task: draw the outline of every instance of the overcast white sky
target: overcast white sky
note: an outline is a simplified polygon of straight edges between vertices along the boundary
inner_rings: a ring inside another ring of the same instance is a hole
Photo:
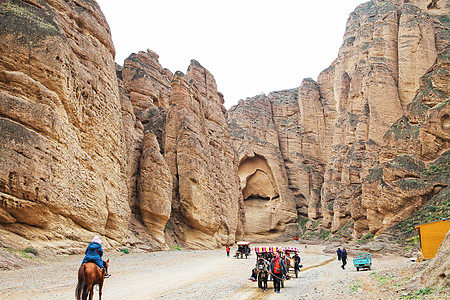
[[[337,56],[349,14],[360,4],[367,1],[361,0],[232,0],[225,1],[208,0],[97,0],[110,26],[116,51],[116,62],[121,65],[131,53],[150,49],[159,54],[159,63],[173,72],[179,70],[185,73],[191,59],[195,59],[211,72],[215,79],[219,90],[224,94],[227,109],[242,99],[264,93],[297,87],[301,84],[303,78],[310,77],[316,80],[320,72],[329,66]]]

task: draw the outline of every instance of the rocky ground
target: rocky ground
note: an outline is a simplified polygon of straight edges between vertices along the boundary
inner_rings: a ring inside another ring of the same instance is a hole
[[[110,259],[110,272],[113,276],[105,281],[102,299],[276,299],[419,299],[450,299],[449,289],[439,291],[423,289],[406,288],[405,282],[422,268],[407,258],[391,255],[374,258],[372,270],[357,272],[352,264],[353,253],[349,252],[349,261],[345,270],[341,269],[340,264],[335,255],[322,252],[325,246],[317,245],[309,245],[306,249],[302,243],[287,243],[285,245],[300,247],[303,268],[298,277],[285,282],[285,287],[278,295],[271,289],[265,292],[257,288],[257,284],[248,280],[255,262],[255,255],[251,256],[247,259],[237,259],[233,257],[226,257],[225,249],[198,251],[189,250],[157,252],[150,253],[146,252],[125,254],[117,252],[106,253],[105,257]],[[32,259],[33,264],[20,269],[10,270],[0,270],[0,299],[73,299],[77,278],[77,270],[82,259],[81,255],[74,255],[47,259]],[[237,249],[233,246],[232,253]],[[268,288],[273,286],[271,281]]]

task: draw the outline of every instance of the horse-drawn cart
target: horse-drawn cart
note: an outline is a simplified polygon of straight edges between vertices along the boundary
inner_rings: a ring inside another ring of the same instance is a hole
[[[257,258],[256,266],[253,270],[252,276],[257,279],[258,283],[258,287],[264,290],[267,290],[267,283],[269,276],[270,261],[272,257],[272,253],[277,251],[280,247],[273,247],[254,247],[253,250],[256,254]]]
[[[296,278],[298,277],[298,272],[299,272],[302,265],[300,265],[300,258],[298,255],[300,251],[298,248],[292,247],[284,247],[280,249],[280,252],[284,253],[284,259],[287,270],[289,274],[290,268],[293,268]]]
[[[238,242],[237,241],[238,248],[234,256],[237,258],[243,258],[245,255],[245,259],[246,258],[251,255],[251,251],[249,246],[250,242],[242,241]]]

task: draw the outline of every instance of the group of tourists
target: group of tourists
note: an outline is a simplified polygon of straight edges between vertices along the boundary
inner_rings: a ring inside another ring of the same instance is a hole
[[[263,263],[266,267],[266,271],[271,275],[269,276],[273,279],[274,292],[279,293],[282,286],[281,282],[289,276],[288,269],[286,265],[286,259],[290,258],[282,255],[285,255],[276,251],[274,252],[267,252],[257,253],[256,264],[255,268],[252,270],[252,274],[249,280],[253,281],[257,281],[257,275],[261,270],[257,268]],[[297,252],[294,256],[294,261],[297,266],[300,264],[300,258]]]
[[[265,261],[268,267],[268,272],[271,276],[273,281],[274,291],[280,293],[281,286],[281,282],[285,277],[288,273],[284,260],[277,251],[272,253],[268,252],[262,254],[257,257],[256,267],[252,271],[252,275],[249,279],[256,282],[258,262],[261,259]]]
[[[237,252],[242,253],[250,254],[250,250],[249,246],[243,245],[239,245],[238,248]]]
[[[285,262],[278,252],[267,252],[261,253],[257,256],[257,265],[259,260],[262,259],[268,263],[268,272],[272,275],[274,288],[274,292],[280,293],[280,283],[283,278],[288,272]],[[111,276],[108,272],[107,267],[107,263],[102,259],[103,253],[101,245],[101,239],[96,235],[88,246],[85,252],[85,256],[82,262],[82,264],[89,262],[95,263],[100,269],[104,270],[104,277],[107,278]],[[338,260],[342,262],[341,268],[344,269],[347,262],[347,252],[345,248],[342,249],[338,248],[337,253]],[[252,271],[252,275],[249,280],[256,281],[256,267]],[[296,264],[300,264],[300,258],[297,253],[295,253],[294,260]],[[245,247],[239,246],[238,251],[250,251],[249,246]],[[227,243],[226,249],[227,255],[229,258],[230,251],[230,247]]]

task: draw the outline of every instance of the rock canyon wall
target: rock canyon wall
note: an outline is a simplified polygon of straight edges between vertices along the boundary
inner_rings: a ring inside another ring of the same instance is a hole
[[[193,248],[213,248],[245,237],[253,241],[292,237],[304,225],[333,232],[350,227],[350,238],[357,238],[368,232],[379,234],[432,201],[443,201],[449,199],[449,143],[450,139],[449,76],[449,3],[441,0],[382,1],[376,0],[360,5],[349,17],[343,43],[336,60],[314,80],[304,79],[299,88],[275,92],[242,100],[227,112],[213,75],[193,59],[186,72],[172,72],[162,67],[157,54],[150,50],[131,54],[120,67],[114,63],[114,50],[108,25],[96,2],[89,0],[13,0],[0,2],[0,246],[52,249],[56,253],[80,252],[95,233],[105,238],[105,247],[124,245],[150,250],[179,246]]]
[[[449,85],[449,3],[444,1],[371,1],[357,7],[348,20],[343,42],[337,59],[319,75],[317,82],[311,79],[304,79],[299,88],[257,96],[240,102],[228,111],[228,122],[235,146],[241,159],[240,178],[245,157],[255,154],[263,157],[269,166],[276,165],[285,177],[277,175],[277,190],[284,190],[280,185],[287,184],[284,199],[293,197],[300,224],[302,219],[309,219],[308,227],[320,220],[320,227],[334,233],[343,228],[352,228],[352,235],[347,238],[357,238],[367,233],[380,234],[386,229],[411,215],[429,202],[448,199],[449,171]],[[249,182],[241,181],[241,189],[250,189]],[[263,212],[268,206],[260,203],[258,209]],[[260,193],[255,195],[260,201],[266,197]],[[246,212],[249,197],[244,194]],[[252,190],[258,190],[253,184]]]
[[[93,231],[121,244],[126,240],[130,210],[127,196],[124,133],[121,115],[121,106],[115,77],[114,50],[108,24],[94,1],[3,1],[0,5],[0,56],[0,162],[0,227],[2,243],[12,240],[18,245],[25,246],[36,241],[42,246],[70,249],[91,240]]]
[[[209,248],[233,242],[243,235],[244,216],[235,153],[230,145],[223,96],[218,92],[213,76],[196,61],[192,61],[186,74],[179,72],[173,74],[159,64],[157,55],[150,51],[130,55],[122,67],[114,64],[114,50],[108,25],[96,2],[88,0],[73,1],[41,0],[0,2],[0,55],[0,165],[0,245],[20,248],[31,245],[38,249],[50,248],[59,253],[80,252],[96,233],[106,238],[105,247],[129,244],[152,250],[176,245],[194,248]]]

